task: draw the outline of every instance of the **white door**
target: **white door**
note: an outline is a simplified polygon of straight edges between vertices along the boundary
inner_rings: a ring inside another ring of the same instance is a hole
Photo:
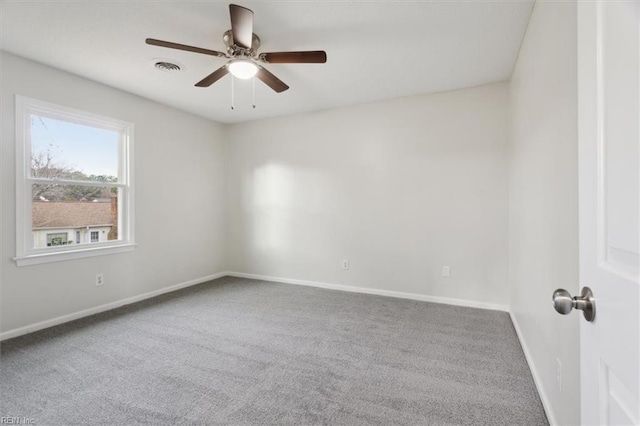
[[[580,332],[581,346],[581,424],[615,425],[640,424],[640,314],[639,246],[640,150],[640,1],[582,1],[578,0],[578,78],[580,218],[580,285],[591,288],[595,301],[595,321],[581,320]]]

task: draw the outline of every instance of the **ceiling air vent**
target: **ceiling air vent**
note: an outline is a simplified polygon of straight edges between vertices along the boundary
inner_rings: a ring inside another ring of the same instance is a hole
[[[167,72],[177,72],[181,70],[182,68],[180,65],[173,63],[165,61],[159,61],[154,63],[154,65],[156,69]]]

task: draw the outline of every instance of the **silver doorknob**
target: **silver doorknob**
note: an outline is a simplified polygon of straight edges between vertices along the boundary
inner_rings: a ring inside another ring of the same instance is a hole
[[[591,289],[587,287],[583,287],[580,296],[572,297],[569,292],[563,289],[557,289],[553,294],[552,298],[554,307],[557,312],[564,315],[569,314],[574,309],[582,310],[586,320],[590,322],[595,319],[595,301]]]

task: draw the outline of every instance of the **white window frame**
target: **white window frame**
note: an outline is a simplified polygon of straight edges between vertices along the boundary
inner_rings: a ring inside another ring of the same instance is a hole
[[[15,101],[16,121],[16,256],[13,260],[20,266],[60,261],[132,251],[135,247],[134,232],[133,143],[134,124],[131,123],[27,97],[16,95]],[[32,183],[51,183],[55,183],[93,186],[118,187],[118,232],[120,240],[87,244],[37,248],[33,248],[32,219]],[[57,119],[116,132],[120,135],[118,143],[118,180],[116,184],[90,181],[84,182],[60,179],[49,179],[35,178],[31,176],[31,114]]]

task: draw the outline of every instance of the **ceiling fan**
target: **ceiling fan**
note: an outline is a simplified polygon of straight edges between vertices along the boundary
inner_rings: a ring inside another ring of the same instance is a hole
[[[259,63],[326,63],[326,51],[301,51],[260,53],[256,52],[260,46],[260,38],[253,31],[253,24],[254,14],[252,10],[234,4],[230,4],[231,29],[223,33],[223,40],[226,46],[226,53],[192,46],[150,38],[145,39],[147,44],[187,51],[223,58],[231,60],[197,83],[196,87],[208,87],[229,73],[238,78],[247,79],[255,76],[276,92],[280,93],[288,89],[287,85],[266,69]]]

